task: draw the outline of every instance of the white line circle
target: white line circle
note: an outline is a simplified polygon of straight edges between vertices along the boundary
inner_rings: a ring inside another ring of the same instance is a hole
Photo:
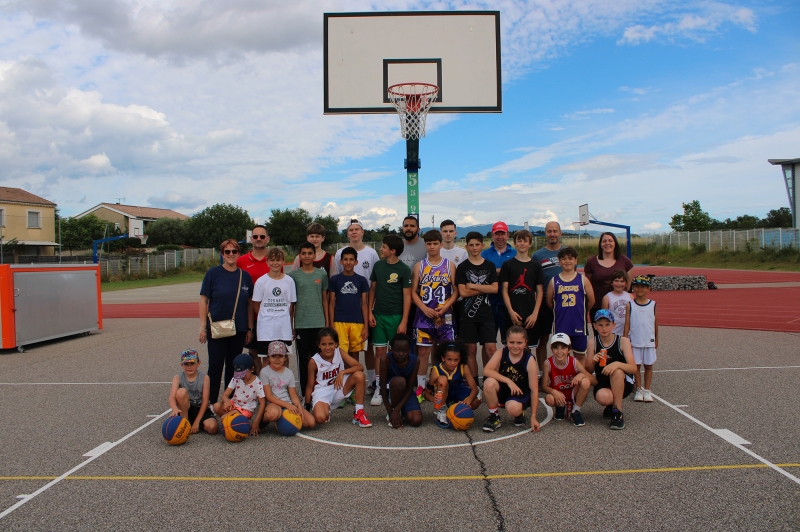
[[[452,444],[433,446],[378,446],[347,443],[321,439],[298,432],[296,436],[303,438],[307,440],[330,445],[354,448],[374,450],[389,450],[393,451],[402,450],[429,450],[468,447],[501,441],[517,437],[530,432],[533,429],[529,429],[512,434],[496,438],[468,443]],[[547,414],[544,420],[540,423],[540,427],[543,427],[550,422],[553,416],[553,409],[547,405],[541,397],[539,401],[545,406]]]

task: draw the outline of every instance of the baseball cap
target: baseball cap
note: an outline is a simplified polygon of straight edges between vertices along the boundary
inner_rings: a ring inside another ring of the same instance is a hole
[[[362,228],[362,231],[364,228],[361,222],[358,220],[354,218],[352,220],[351,218],[347,226],[348,230],[351,225],[355,224]]]
[[[196,350],[192,349],[187,349],[181,353],[181,364],[188,362],[194,362],[199,364],[199,356]]]
[[[492,233],[493,233],[501,231],[507,233],[508,233],[508,228],[507,224],[501,221],[497,221],[492,227]]]
[[[647,276],[642,275],[638,275],[633,279],[631,284],[633,285],[637,285],[637,284],[646,286],[650,287],[650,278]]]
[[[236,356],[233,361],[234,375],[234,379],[241,379],[245,377],[248,370],[253,367],[253,359],[249,353],[243,353]]]
[[[561,343],[567,346],[571,346],[571,341],[569,336],[564,333],[558,333],[553,335],[549,343],[550,347],[555,343]]]
[[[269,344],[268,350],[268,355],[287,355],[288,351],[287,347],[285,343],[281,341],[274,341]]]
[[[614,314],[610,310],[606,309],[601,309],[596,312],[594,318],[596,322],[600,319],[606,319],[613,323],[615,320]]]

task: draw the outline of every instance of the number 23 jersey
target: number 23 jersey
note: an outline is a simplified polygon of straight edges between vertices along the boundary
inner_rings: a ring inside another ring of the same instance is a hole
[[[560,273],[553,278],[554,288],[553,294],[554,333],[564,333],[571,336],[588,334],[586,319],[586,300],[582,274],[577,273],[574,279],[567,281],[563,280]]]

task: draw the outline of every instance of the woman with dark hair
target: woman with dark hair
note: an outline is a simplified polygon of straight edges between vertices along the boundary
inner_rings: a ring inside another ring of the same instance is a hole
[[[239,244],[233,239],[227,239],[220,246],[220,253],[223,258],[223,264],[208,269],[203,280],[200,291],[199,314],[200,323],[199,342],[208,344],[208,374],[210,381],[210,402],[215,403],[218,399],[223,368],[225,373],[225,387],[233,377],[233,359],[242,352],[244,345],[252,340],[252,329],[248,329],[248,313],[253,290],[253,284],[250,274],[237,267],[240,250]],[[231,320],[235,321],[235,335],[221,338],[212,338],[210,322]]]
[[[611,284],[613,273],[617,270],[631,271],[633,265],[629,258],[622,253],[615,235],[610,232],[603,232],[600,237],[597,256],[593,256],[588,259],[584,267],[584,275],[591,283],[595,296],[595,307],[590,310],[590,318],[594,324],[594,314],[601,309],[603,297],[612,290]],[[626,291],[630,290],[630,276],[626,286]]]

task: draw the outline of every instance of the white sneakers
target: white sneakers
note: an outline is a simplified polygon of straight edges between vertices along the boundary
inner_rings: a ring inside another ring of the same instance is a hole
[[[370,401],[370,405],[373,406],[379,406],[383,404],[383,399],[379,387],[376,387],[372,398]]]
[[[643,402],[653,402],[653,399],[651,391],[643,388],[638,388],[635,393],[634,397],[634,401]]]
[[[653,402],[653,399],[651,391],[645,389],[643,392],[643,401],[646,402]]]

